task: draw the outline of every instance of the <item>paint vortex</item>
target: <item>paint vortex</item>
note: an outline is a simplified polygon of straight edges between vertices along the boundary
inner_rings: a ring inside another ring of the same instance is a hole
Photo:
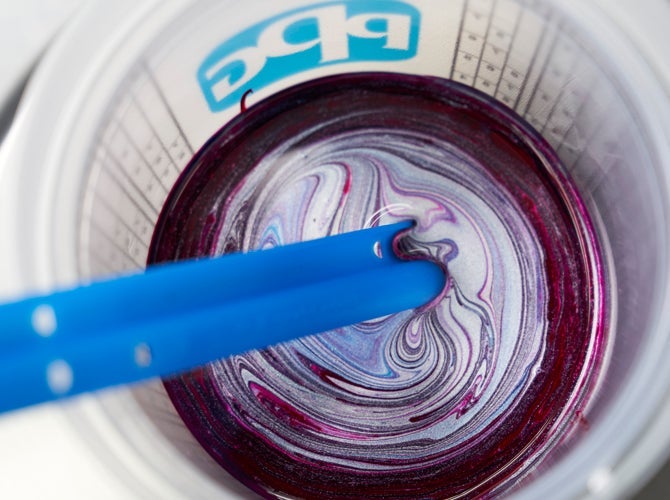
[[[411,218],[418,222],[402,250],[445,263],[450,277],[441,299],[425,310],[405,312],[220,361],[165,382],[167,391],[187,427],[216,461],[254,491],[266,497],[329,498],[440,498],[504,492],[524,478],[571,432],[593,388],[606,338],[604,280],[596,237],[583,204],[562,166],[547,144],[518,116],[476,90],[437,78],[373,73],[344,75],[308,82],[275,95],[241,114],[219,132],[198,153],[175,186],[161,214],[150,250],[151,263],[274,246]]]

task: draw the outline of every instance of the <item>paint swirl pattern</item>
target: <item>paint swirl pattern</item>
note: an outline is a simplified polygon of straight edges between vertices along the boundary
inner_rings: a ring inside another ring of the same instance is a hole
[[[169,394],[190,431],[222,466],[262,496],[343,498],[436,497],[503,491],[521,478],[570,432],[578,413],[592,391],[605,340],[603,277],[596,238],[581,200],[551,149],[520,118],[478,92],[441,79],[378,74],[336,76],[284,91],[245,112],[216,135],[193,160],[172,193],[162,213],[153,240],[150,263],[280,245],[412,218],[418,224],[400,243],[403,254],[441,262],[448,271],[447,286],[439,299],[419,310],[408,311],[224,360],[165,382]]]

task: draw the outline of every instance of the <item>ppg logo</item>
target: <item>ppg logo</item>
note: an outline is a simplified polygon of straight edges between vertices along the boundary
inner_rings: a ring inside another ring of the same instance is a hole
[[[210,109],[214,112],[221,111],[238,102],[247,89],[257,89],[291,75],[316,67],[345,62],[393,61],[410,59],[416,55],[420,22],[420,15],[416,8],[400,1],[390,0],[360,1],[329,3],[289,12],[257,24],[215,48],[206,58],[198,69],[197,78]]]

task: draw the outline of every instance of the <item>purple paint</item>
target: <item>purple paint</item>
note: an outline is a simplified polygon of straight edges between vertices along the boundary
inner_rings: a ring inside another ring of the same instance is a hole
[[[420,498],[501,493],[529,476],[548,454],[578,430],[583,408],[593,391],[606,339],[604,278],[596,239],[585,207],[556,156],[544,140],[513,112],[473,89],[441,79],[390,74],[357,74],[331,77],[286,90],[247,110],[214,136],[195,157],[171,193],[157,225],[148,261],[152,263],[272,246],[410,218],[418,220],[411,239],[401,240],[402,251],[418,258],[438,259],[449,269],[449,285],[442,298],[420,311],[410,311],[212,364],[164,383],[187,427],[217,462],[260,495],[333,498]]]

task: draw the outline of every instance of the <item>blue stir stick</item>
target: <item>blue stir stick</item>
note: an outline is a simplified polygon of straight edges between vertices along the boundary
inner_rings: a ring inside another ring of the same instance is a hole
[[[421,306],[437,296],[445,284],[445,275],[438,265],[427,261],[405,261],[395,256],[392,243],[398,232],[409,228],[413,224],[408,221],[266,250],[156,266],[138,274],[121,277],[0,306],[0,412],[115,385],[130,383],[157,376],[168,376],[228,356]]]

